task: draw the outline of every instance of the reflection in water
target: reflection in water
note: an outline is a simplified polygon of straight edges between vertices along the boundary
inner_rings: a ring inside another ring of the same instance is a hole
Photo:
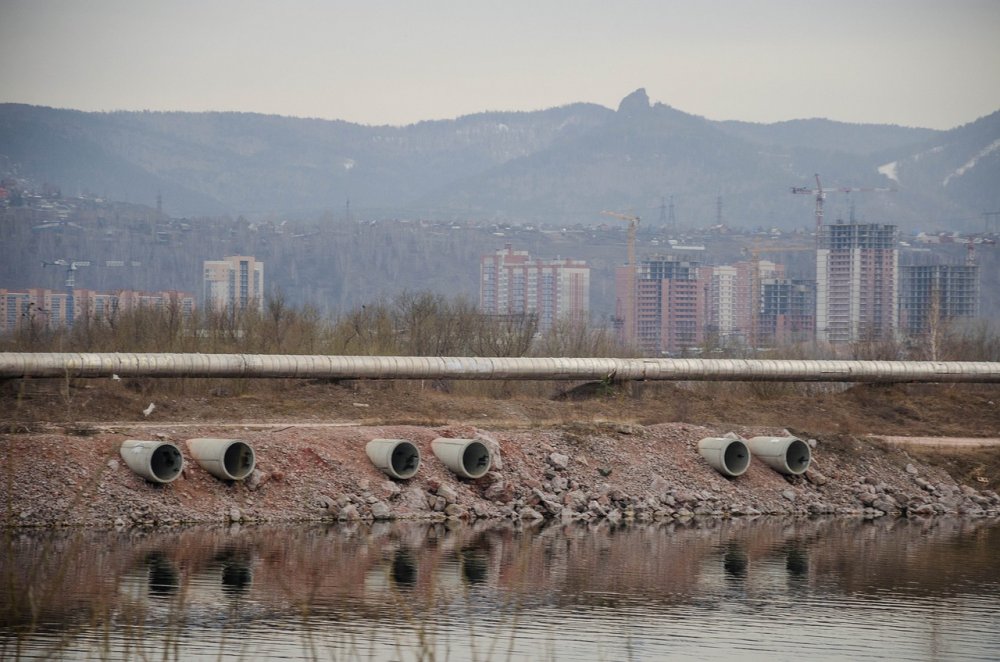
[[[148,581],[150,595],[162,597],[172,596],[179,588],[179,578],[176,566],[160,551],[153,551],[146,555],[146,562],[148,569]]]
[[[723,566],[726,572],[730,577],[740,579],[745,578],[747,574],[747,567],[748,563],[746,553],[742,546],[739,542],[731,541],[727,546],[724,556]]]
[[[247,591],[253,582],[252,557],[245,551],[232,545],[228,545],[214,555],[214,561],[221,566],[221,582],[223,591],[231,595],[238,595]]]
[[[146,657],[216,659],[235,640],[262,657],[369,659],[444,657],[459,659],[659,659],[663,657],[725,659],[733,655],[771,659],[778,650],[817,660],[867,656],[897,659],[953,658],[992,659],[1000,646],[994,615],[1000,610],[1000,523],[968,520],[882,521],[757,519],[626,526],[557,526],[525,528],[509,523],[455,525],[390,523],[300,527],[196,528],[161,534],[65,532],[21,532],[9,540],[0,578],[11,589],[0,614],[0,657],[133,657],[137,649]],[[795,627],[761,629],[760,617],[772,623],[795,622]],[[114,625],[125,615],[131,627]]]
[[[464,549],[461,551],[462,573],[463,578],[469,585],[475,585],[484,583],[487,579],[488,565],[488,552],[477,549]]]
[[[792,542],[787,545],[786,550],[786,560],[785,567],[790,577],[804,577],[808,572],[808,553],[797,543]]]
[[[231,594],[237,594],[244,593],[250,586],[252,582],[252,570],[249,566],[237,561],[233,561],[223,565],[221,578],[223,590]]]
[[[392,563],[391,577],[395,586],[402,589],[410,589],[416,584],[417,574],[417,567],[408,551],[404,549],[400,549],[395,553]]]

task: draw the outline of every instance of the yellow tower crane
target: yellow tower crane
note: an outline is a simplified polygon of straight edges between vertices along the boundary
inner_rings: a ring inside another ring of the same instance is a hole
[[[638,226],[640,222],[640,217],[612,211],[601,211],[602,215],[614,217],[628,222],[627,257],[627,264],[630,276],[630,283],[627,293],[624,311],[617,311],[619,320],[623,326],[628,325],[624,340],[635,340],[636,313],[635,302],[637,279],[636,238]]]

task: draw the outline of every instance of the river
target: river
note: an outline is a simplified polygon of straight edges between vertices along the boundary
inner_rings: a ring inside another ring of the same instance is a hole
[[[1000,660],[1000,521],[954,519],[914,520],[796,519],[761,518],[648,525],[519,527],[509,523],[462,525],[400,523],[193,528],[166,531],[4,530],[0,569],[4,598],[0,621],[0,658],[116,659],[455,660],[800,660]]]

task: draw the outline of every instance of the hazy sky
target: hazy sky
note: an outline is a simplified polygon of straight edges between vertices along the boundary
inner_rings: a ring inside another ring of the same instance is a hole
[[[368,124],[402,124],[490,110],[535,110],[583,100],[614,108],[627,93],[644,86],[652,99],[707,118],[766,122],[818,116],[848,122],[892,123],[944,129],[960,125],[1000,109],[1000,0],[581,0],[575,1],[261,0],[0,0],[0,100],[90,110],[234,110],[346,120]]]

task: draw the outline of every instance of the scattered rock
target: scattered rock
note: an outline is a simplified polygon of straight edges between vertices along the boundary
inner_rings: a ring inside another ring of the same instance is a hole
[[[519,515],[520,519],[525,520],[540,520],[545,519],[543,515],[531,507],[529,506],[524,506],[520,511]]]
[[[513,500],[514,496],[514,488],[512,484],[506,481],[501,480],[493,484],[485,490],[484,497],[491,501],[507,503]]]
[[[650,491],[654,494],[659,495],[663,495],[670,490],[670,483],[662,477],[654,474],[651,482]]]
[[[385,503],[381,501],[377,501],[371,505],[371,511],[372,517],[376,520],[385,520],[392,519],[392,512],[389,506]]]
[[[872,501],[871,507],[883,512],[886,513],[897,512],[898,507],[894,500],[890,497],[884,496]]]
[[[916,468],[913,464],[909,463],[905,465],[905,471],[909,474],[913,475],[917,475],[919,473],[917,468]]]
[[[569,461],[569,456],[557,452],[553,452],[548,457],[549,464],[554,468],[558,470],[564,470],[568,467]]]
[[[338,519],[342,521],[356,521],[361,519],[360,514],[356,506],[352,504],[349,504],[341,509],[338,515]]]
[[[825,475],[814,469],[810,468],[805,473],[805,477],[809,482],[818,486],[822,486],[828,483],[829,479]]]
[[[796,494],[794,490],[789,489],[781,492],[781,496],[790,502],[794,502],[796,499]]]
[[[491,457],[491,465],[492,469],[499,471],[503,470],[504,466],[499,442],[492,436],[483,432],[478,432],[475,438],[482,442],[486,446],[490,453]]]
[[[437,490],[437,495],[445,500],[447,504],[453,504],[459,502],[459,495],[454,489],[446,485],[441,485]]]

